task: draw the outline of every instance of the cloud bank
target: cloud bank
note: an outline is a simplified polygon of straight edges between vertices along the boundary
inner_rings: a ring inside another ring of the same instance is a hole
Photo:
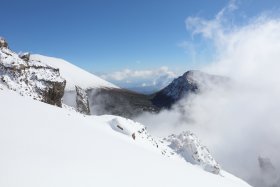
[[[177,133],[183,130],[189,129],[193,131],[202,139],[204,144],[208,145],[215,158],[219,161],[223,168],[244,179],[254,186],[263,187],[280,186],[280,98],[280,18],[276,16],[261,15],[243,25],[236,26],[229,21],[237,7],[232,0],[228,6],[221,10],[212,20],[208,20],[198,17],[190,17],[186,19],[186,25],[188,30],[196,37],[203,37],[207,42],[211,42],[215,50],[215,57],[212,63],[204,66],[201,70],[213,74],[228,76],[232,80],[230,85],[211,85],[214,87],[197,95],[193,95],[184,99],[170,110],[163,111],[157,115],[145,114],[136,120],[146,124],[150,130],[156,134],[164,136],[173,133]]]
[[[105,74],[101,75],[102,78],[109,81],[121,86],[121,87],[126,88],[139,89],[141,92],[141,88],[144,90],[154,91],[162,88],[171,82],[178,74],[171,70],[167,67],[164,66],[157,69],[141,70],[137,70],[125,69],[121,71],[111,72],[113,73]]]

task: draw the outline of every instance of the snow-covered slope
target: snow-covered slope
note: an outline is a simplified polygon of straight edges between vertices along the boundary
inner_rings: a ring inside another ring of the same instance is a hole
[[[132,122],[120,117],[112,116],[86,116],[64,108],[60,108],[45,104],[25,97],[21,97],[3,86],[0,91],[0,187],[44,187],[98,186],[102,187],[119,186],[127,187],[160,186],[174,186],[178,187],[183,186],[190,186],[195,187],[199,186],[232,187],[248,187],[249,185],[237,178],[221,170],[221,175],[217,175],[207,172],[196,166],[186,162],[176,156],[172,157],[164,156],[158,152],[158,148],[147,141],[141,140],[144,136],[136,135],[132,136],[135,126],[131,126]],[[124,133],[119,133],[116,129],[118,125],[125,130]]]
[[[33,60],[37,60],[42,62],[53,67],[59,68],[61,76],[65,79],[66,79],[66,91],[73,90],[75,90],[75,85],[77,85],[83,89],[100,88],[118,88],[118,87],[82,69],[62,59],[51,57],[49,57],[37,54],[33,54],[29,57]]]

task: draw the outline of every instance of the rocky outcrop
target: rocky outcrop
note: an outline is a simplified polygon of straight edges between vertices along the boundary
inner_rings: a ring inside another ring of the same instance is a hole
[[[0,48],[8,48],[8,44],[4,38],[0,37]]]
[[[185,131],[178,135],[172,135],[164,139],[165,141],[169,142],[169,147],[175,152],[180,155],[188,162],[199,165],[205,170],[212,173],[217,174],[219,174],[221,169],[220,166],[214,159],[211,155],[207,147],[203,146],[200,141],[196,135],[189,131]]]
[[[9,89],[13,90],[24,96],[28,96],[40,101],[61,107],[61,99],[64,93],[64,89],[67,82],[60,76],[59,69],[44,64],[39,61],[29,60],[29,54],[27,53],[21,56],[7,48],[8,44],[2,37],[1,42],[0,55],[0,84],[4,85]]]
[[[88,97],[86,91],[81,88],[78,86],[76,86],[76,103],[77,111],[83,114],[90,115],[90,111]]]

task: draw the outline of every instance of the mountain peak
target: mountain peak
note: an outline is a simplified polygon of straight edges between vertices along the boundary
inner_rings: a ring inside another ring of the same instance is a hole
[[[173,104],[187,95],[192,93],[196,93],[203,88],[206,88],[208,84],[212,85],[213,84],[219,84],[220,82],[224,82],[228,81],[228,78],[221,76],[208,74],[198,70],[189,70],[182,75],[175,79],[167,86],[155,94],[155,95],[152,101],[155,106],[162,108],[160,107],[170,108]]]

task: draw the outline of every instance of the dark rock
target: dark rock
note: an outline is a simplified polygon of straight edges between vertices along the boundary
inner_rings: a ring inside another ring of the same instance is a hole
[[[134,134],[133,132],[132,137],[135,141],[136,137],[135,132]],[[158,146],[157,145],[157,147],[158,147]]]
[[[78,86],[76,86],[76,101],[77,111],[83,114],[90,115],[90,112],[89,103],[86,91],[84,90]]]
[[[43,90],[42,92],[43,97],[42,101],[46,103],[54,105],[60,107],[62,106],[61,98],[63,97],[64,91],[66,85],[66,81],[65,80],[62,82],[46,82],[47,86],[47,89]]]
[[[0,48],[8,48],[8,44],[4,38],[0,37]]]

